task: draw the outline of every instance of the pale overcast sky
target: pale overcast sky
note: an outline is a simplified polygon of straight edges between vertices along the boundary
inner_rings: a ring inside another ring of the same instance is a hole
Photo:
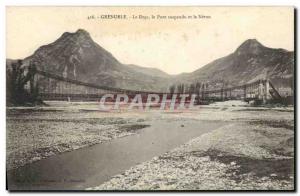
[[[26,57],[32,54],[39,46],[51,43],[61,36],[65,31],[74,32],[80,28],[87,30],[95,42],[110,52],[121,62],[127,64],[134,64],[147,67],[155,67],[171,74],[193,71],[216,59],[227,55],[234,51],[244,40],[255,38],[265,46],[293,50],[294,46],[294,19],[292,7],[8,7],[6,11],[7,24],[7,58],[17,59]],[[131,19],[133,15],[156,16],[187,16],[197,15],[208,16],[211,18],[172,20],[174,19]],[[127,19],[99,19],[87,20],[88,16],[106,15],[109,14],[127,14]]]

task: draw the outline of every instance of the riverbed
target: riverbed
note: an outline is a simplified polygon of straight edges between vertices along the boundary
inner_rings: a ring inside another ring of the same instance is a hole
[[[293,189],[294,125],[294,111],[292,107],[281,108],[251,107],[241,101],[228,101],[207,106],[200,106],[196,109],[190,110],[160,111],[156,108],[146,111],[121,109],[114,111],[100,111],[97,103],[51,102],[45,107],[21,108],[7,108],[7,155],[8,189],[13,190],[85,190],[168,190],[245,189]],[[262,160],[258,166],[262,172],[264,167],[269,168],[273,159],[281,163],[280,167],[285,167],[284,171],[279,171],[277,165],[260,175],[254,168],[249,168],[249,164],[257,162]],[[194,163],[202,166],[202,171],[198,170],[189,171]],[[194,179],[195,183],[183,184]],[[207,171],[207,175],[203,175],[203,171]],[[242,173],[237,167],[243,168]],[[175,159],[182,156],[184,159]],[[174,170],[178,165],[182,166]]]

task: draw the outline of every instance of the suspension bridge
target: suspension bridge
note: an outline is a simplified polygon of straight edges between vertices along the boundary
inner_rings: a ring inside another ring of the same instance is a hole
[[[140,91],[125,89],[111,87],[98,85],[84,82],[73,79],[68,78],[44,71],[40,70],[36,70],[34,81],[44,82],[39,88],[39,95],[42,100],[50,100],[73,101],[99,101],[102,96],[106,94],[111,94],[115,95],[120,94],[126,94],[130,98],[134,97],[136,94],[140,94],[144,97],[147,97],[148,94],[156,94],[160,96],[167,94],[167,97],[170,98],[177,93],[164,92],[160,92]],[[264,102],[273,99],[280,99],[281,96],[269,80],[258,80],[253,82],[231,87],[226,88],[214,89],[204,88],[198,90],[197,95],[197,100],[219,100],[242,99],[247,101],[254,100],[260,100]],[[192,95],[188,93],[183,94],[188,94],[189,98]]]

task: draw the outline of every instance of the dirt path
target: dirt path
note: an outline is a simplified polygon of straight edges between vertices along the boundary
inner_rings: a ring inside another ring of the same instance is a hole
[[[61,190],[68,189],[79,190],[98,185],[108,180],[113,176],[122,172],[139,163],[149,160],[153,157],[164,153],[192,139],[222,126],[226,124],[225,122],[190,120],[180,120],[176,121],[168,120],[160,120],[152,123],[150,127],[146,128],[139,134],[113,140],[109,142],[95,145],[91,147],[85,148],[51,157],[19,168],[8,173],[8,178],[9,190],[28,190],[32,189],[37,190]]]

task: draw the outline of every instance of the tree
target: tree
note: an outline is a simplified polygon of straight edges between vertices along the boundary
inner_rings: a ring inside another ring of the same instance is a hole
[[[208,84],[206,83],[202,83],[202,85],[201,90],[202,94],[201,98],[204,99],[205,97],[205,91],[207,90]]]
[[[200,95],[201,83],[199,82],[197,82],[195,86],[195,93],[199,96]]]
[[[169,88],[170,94],[174,94],[175,90],[176,86],[175,88],[175,85],[171,85]]]
[[[190,84],[189,90],[189,94],[195,94],[196,90],[196,88],[195,84],[191,83],[193,84]]]
[[[185,88],[184,84],[178,84],[177,87],[177,93],[182,94],[184,93]]]
[[[34,82],[34,77],[36,73],[36,68],[35,64],[31,63],[30,64],[27,69],[28,70],[25,70],[25,66],[22,67],[23,62],[20,60],[16,61],[18,62],[12,63],[11,67],[12,68],[7,70],[7,103],[10,103],[16,105],[22,105],[28,103],[35,103],[40,100],[38,100],[38,84]],[[26,89],[26,86],[29,82],[29,89]]]
[[[197,82],[195,86],[195,93],[197,96],[197,103],[200,104],[200,99],[201,89],[201,85],[203,85],[199,82]]]

